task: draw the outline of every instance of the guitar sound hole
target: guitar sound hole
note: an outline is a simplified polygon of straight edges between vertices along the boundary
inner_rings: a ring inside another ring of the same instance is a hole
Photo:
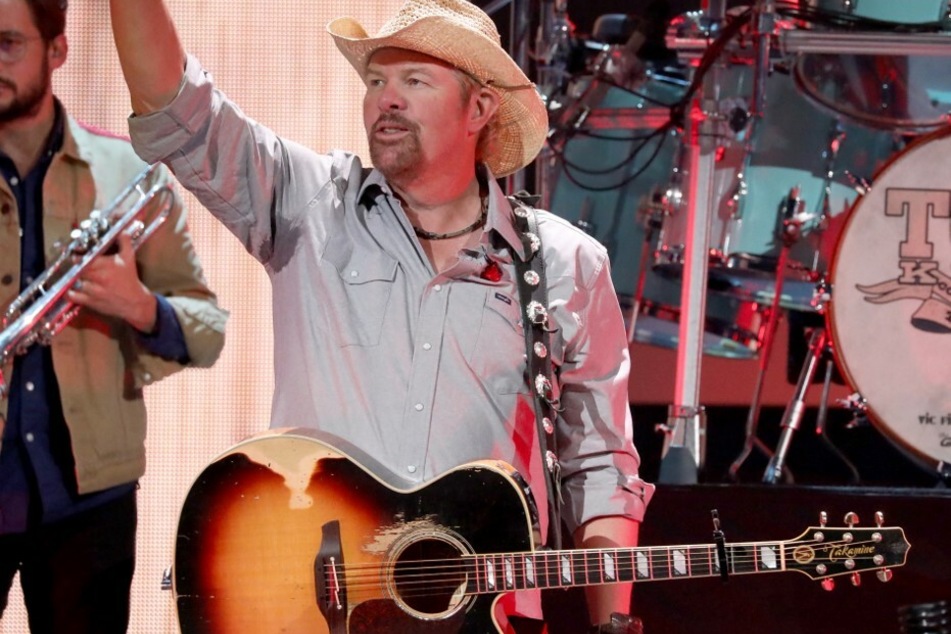
[[[426,539],[411,543],[401,551],[394,568],[393,578],[399,599],[408,608],[423,615],[441,615],[456,609],[465,598],[466,571],[458,549],[454,545],[438,539]]]

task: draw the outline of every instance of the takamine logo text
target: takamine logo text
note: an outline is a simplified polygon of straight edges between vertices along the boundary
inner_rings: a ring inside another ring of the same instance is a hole
[[[831,546],[826,548],[829,562],[837,561],[841,559],[853,559],[867,555],[871,555],[875,553],[875,547],[867,545],[858,546],[850,545],[844,546]]]

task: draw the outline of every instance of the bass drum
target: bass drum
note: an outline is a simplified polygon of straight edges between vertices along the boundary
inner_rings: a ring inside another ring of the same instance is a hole
[[[889,439],[919,462],[942,474],[951,471],[951,395],[948,385],[951,367],[951,187],[948,176],[951,165],[951,128],[924,137],[898,154],[877,176],[872,187],[851,209],[835,251],[831,270],[832,296],[827,317],[838,364],[848,382],[866,401],[871,419]]]
[[[645,215],[672,177],[681,145],[680,135],[669,124],[669,106],[683,98],[686,82],[674,76],[654,75],[634,92],[587,76],[575,79],[570,93],[575,97],[560,116],[554,116],[550,145],[557,160],[550,176],[550,209],[599,240],[606,248],[611,259],[612,278],[622,306],[629,315],[637,303],[634,340],[647,344],[676,349],[678,342],[681,283],[663,276],[650,266],[656,246],[646,226]],[[703,351],[710,355],[731,358],[754,358],[760,346],[761,330],[765,320],[758,304],[736,298],[711,294],[707,298]],[[641,273],[644,279],[642,292],[635,303]]]
[[[951,110],[951,81],[945,55],[886,55],[806,54],[800,56],[795,67],[796,80],[804,92],[824,107],[867,125],[890,130],[899,128],[911,133],[926,132],[947,124]],[[810,16],[817,28],[846,30],[926,32],[947,31],[950,25],[948,0],[916,0],[910,3],[891,0],[809,0]]]

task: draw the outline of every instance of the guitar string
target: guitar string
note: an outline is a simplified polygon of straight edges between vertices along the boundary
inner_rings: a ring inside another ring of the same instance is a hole
[[[481,560],[487,562],[491,559],[498,570],[504,568],[499,562],[511,561],[516,563],[525,557],[543,561],[534,565],[537,570],[560,570],[564,567],[563,557],[552,554],[528,555],[521,553],[492,553],[479,555],[465,555],[456,560],[439,559],[427,560],[413,560],[406,563],[414,567],[427,566],[426,570],[416,576],[430,574],[441,569],[453,571],[464,569]],[[380,569],[377,564],[344,564],[341,568],[344,572],[358,574],[364,570],[374,572]],[[739,553],[734,552],[730,560],[735,564],[754,562],[761,559],[760,555],[747,555],[743,552]],[[700,561],[709,559],[715,547],[710,546],[710,552],[687,552],[687,559]],[[821,542],[821,545],[834,548],[849,544],[853,547],[880,542],[870,541],[868,542]],[[622,557],[615,556],[615,562],[622,566],[637,567],[630,563],[631,557],[624,553]],[[669,551],[680,552],[678,548],[659,547],[646,549],[652,551]],[[574,571],[585,567],[583,562],[576,562],[569,567]],[[752,545],[737,546],[732,544],[730,548],[748,550]],[[875,555],[865,556],[861,555],[852,559],[869,559]],[[767,543],[758,543],[754,546],[761,547]],[[593,565],[601,561],[599,559],[591,562]],[[599,551],[605,553],[610,551]]]
[[[400,574],[398,586],[401,596],[407,597],[432,595],[433,583],[441,583],[447,588],[457,588],[470,583],[466,573],[472,571],[472,564],[480,559],[512,557],[514,562],[525,554],[521,553],[494,553],[486,555],[466,555],[454,563],[443,560],[420,560],[411,562],[415,566],[432,561],[442,564],[421,572]],[[344,584],[347,591],[351,593],[381,588],[386,585],[379,567],[366,564],[342,565],[346,577]],[[562,569],[561,558],[553,553],[542,554],[543,558],[559,557],[555,562],[547,561],[544,565],[536,566],[536,578],[561,580]],[[622,578],[616,582],[643,581],[657,577],[636,577],[638,565],[630,563],[616,565],[619,575],[634,573],[634,578]],[[761,561],[761,557],[754,555],[738,555],[734,553],[730,560],[733,568]],[[686,563],[694,562],[688,569],[694,568],[697,562],[707,565],[715,554],[689,552]],[[814,542],[821,547],[859,546],[881,543],[870,539],[866,542]],[[709,574],[698,575],[693,573],[658,577],[664,579],[695,576],[715,576],[720,573],[711,565]],[[770,543],[760,542],[749,544],[733,544],[731,548],[746,551],[752,547],[761,547]],[[678,547],[649,547],[639,549],[653,552],[678,550]],[[570,566],[572,577],[580,577],[582,570],[577,566]],[[852,557],[858,561],[873,560],[875,555]],[[599,572],[584,566],[583,571],[586,577]],[[784,568],[764,568],[760,572],[782,572]],[[505,591],[505,587],[485,590],[484,594]],[[510,577],[524,582],[525,577],[515,572]],[[543,584],[543,588],[558,588],[561,583]],[[476,571],[474,577],[479,578],[490,578]],[[375,572],[370,575],[360,575],[362,570]],[[671,568],[675,565],[673,560],[669,560],[666,567]],[[414,592],[419,587],[426,591],[421,594]],[[573,585],[592,585],[592,583],[574,583]],[[793,546],[805,545],[809,542],[799,542]],[[649,566],[650,572],[655,572],[656,566]],[[586,551],[561,551],[565,553]],[[613,549],[597,551],[603,553]],[[492,577],[500,578],[497,573]],[[525,590],[531,586],[522,586]],[[503,572],[502,579],[507,578]],[[481,593],[477,591],[469,594]]]
[[[455,566],[459,562],[469,562],[493,558],[497,560],[511,559],[516,560],[530,558],[543,561],[555,567],[560,567],[565,557],[573,558],[580,555],[589,560],[594,556],[613,553],[615,561],[630,560],[631,549],[619,548],[615,549],[581,549],[552,552],[539,551],[533,552],[488,553],[478,554],[461,554],[458,559],[443,558],[410,560],[406,562],[413,565],[432,564],[434,570],[440,564]],[[701,546],[674,546],[640,547],[634,550],[634,555],[648,552],[686,552],[691,557],[703,557],[717,548],[714,544]],[[785,546],[802,546],[807,545],[825,547],[857,546],[881,543],[875,540],[868,540],[863,542],[849,541],[830,542],[818,541],[812,542],[797,542]],[[772,542],[727,543],[727,548],[746,551],[754,547],[758,549],[764,546],[772,546],[776,551],[784,544]],[[345,564],[341,566],[345,571],[358,571],[362,568],[369,570],[379,570],[379,565],[375,563],[361,564]],[[743,561],[743,551],[733,557],[733,561]],[[750,556],[752,562],[757,556]]]

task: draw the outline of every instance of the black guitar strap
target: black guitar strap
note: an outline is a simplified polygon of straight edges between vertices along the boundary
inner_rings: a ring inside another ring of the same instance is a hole
[[[552,331],[549,324],[547,284],[535,209],[532,205],[538,199],[524,192],[520,192],[508,198],[513,207],[516,228],[520,234],[526,256],[524,260],[516,256],[514,260],[525,336],[528,378],[533,393],[539,446],[546,471],[546,485],[549,514],[549,545],[554,549],[561,549],[561,477],[556,448],[555,423],[560,407],[551,358],[550,335]]]

